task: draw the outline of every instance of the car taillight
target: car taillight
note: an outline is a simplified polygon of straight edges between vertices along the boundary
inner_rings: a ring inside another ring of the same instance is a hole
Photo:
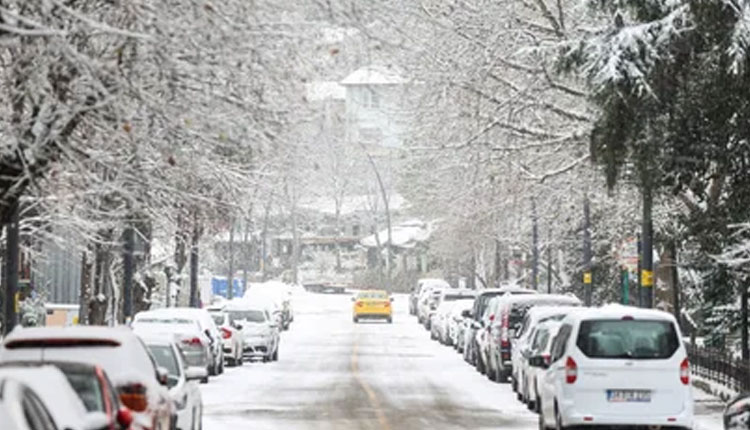
[[[233,336],[232,335],[231,331],[226,328],[222,327],[221,330],[223,339],[229,339]]]
[[[690,382],[690,370],[689,361],[686,357],[680,365],[680,378],[681,382],[685,385],[688,385]]]
[[[384,302],[384,307],[390,307],[390,303],[391,302],[388,301]]]
[[[568,357],[566,361],[565,368],[565,373],[566,383],[571,384],[575,383],[577,379],[577,372],[578,374],[577,364],[572,357]]]
[[[135,383],[133,384],[127,385],[120,388],[120,399],[124,406],[135,412],[142,412],[148,410],[148,403],[145,386],[139,383]]]
[[[501,345],[505,347],[509,347],[509,338],[508,334],[509,318],[509,313],[507,309],[503,311],[502,317],[501,336]]]
[[[202,346],[202,342],[200,338],[196,337],[192,337],[194,338],[186,338],[182,339],[182,343],[187,345],[196,346]]]
[[[551,356],[548,354],[543,354],[542,357],[545,364],[545,365],[549,366],[551,362]]]
[[[364,303],[360,301],[357,301],[356,304],[357,307],[363,307],[364,305]]]

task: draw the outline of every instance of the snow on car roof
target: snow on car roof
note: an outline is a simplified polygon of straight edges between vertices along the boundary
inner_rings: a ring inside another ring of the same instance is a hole
[[[594,308],[583,308],[570,314],[563,320],[569,322],[574,322],[597,319],[620,319],[624,317],[631,317],[634,319],[642,319],[661,320],[675,322],[674,316],[670,313],[654,309],[647,309],[617,304],[608,304],[603,306]]]
[[[58,327],[35,327],[23,328],[19,326],[10,333],[4,340],[4,345],[10,344],[24,340],[59,339],[84,340],[101,341],[110,341],[110,343],[122,343],[127,339],[132,336],[132,332],[125,326],[110,327],[98,326],[80,326]]]
[[[576,297],[571,295],[553,294],[538,294],[534,295],[502,295],[496,299],[505,303],[543,303],[556,302],[570,304],[579,304],[582,302]]]
[[[549,316],[569,313],[572,311],[577,311],[584,308],[577,306],[567,306],[569,305],[557,306],[544,305],[540,306],[536,306],[531,308],[528,312],[529,317],[535,319],[542,319]]]
[[[72,387],[63,373],[57,368],[53,366],[31,367],[13,367],[9,366],[0,368],[0,380],[10,378],[25,384],[34,391],[48,408],[56,423],[62,428],[78,428],[87,412],[83,402]]]

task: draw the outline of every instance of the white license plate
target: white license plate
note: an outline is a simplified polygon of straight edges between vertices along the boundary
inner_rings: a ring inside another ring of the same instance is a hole
[[[651,391],[647,390],[607,390],[606,394],[608,402],[617,403],[647,403],[651,402]]]

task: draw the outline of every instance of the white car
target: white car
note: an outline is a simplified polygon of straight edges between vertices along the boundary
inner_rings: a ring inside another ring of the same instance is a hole
[[[210,376],[214,376],[223,373],[224,369],[224,355],[221,334],[213,319],[206,309],[202,309],[181,307],[175,308],[165,308],[142,312],[135,315],[133,322],[133,327],[137,327],[138,324],[145,322],[146,319],[151,320],[158,318],[185,320],[191,320],[198,326],[202,334],[208,338],[209,361],[208,370]]]
[[[244,358],[249,359],[260,359],[265,362],[278,360],[279,356],[280,332],[280,324],[278,319],[273,316],[265,306],[252,303],[243,298],[227,303],[225,309],[236,327],[241,331],[243,336]]]
[[[524,399],[523,395],[529,391],[524,385],[526,379],[523,374],[524,369],[528,369],[528,355],[532,340],[536,330],[542,322],[553,320],[561,320],[569,313],[582,308],[567,306],[534,306],[528,310],[522,321],[520,329],[516,332],[512,343],[511,354],[512,376],[512,386],[522,400]]]
[[[51,413],[47,407],[36,392],[25,384],[17,380],[12,377],[0,377],[0,385],[2,388],[2,397],[0,397],[0,420],[6,428],[15,429],[44,428],[42,429],[53,428],[56,426],[51,417]]]
[[[168,375],[166,369],[157,366],[140,339],[127,327],[114,327],[76,326],[62,328],[40,327],[17,329],[4,338],[0,356],[0,362],[5,363],[27,362],[31,363],[50,362],[63,362],[86,363],[100,366],[106,372],[119,395],[121,403],[132,411],[133,421],[131,428],[135,430],[166,430],[170,428],[173,410],[166,384]]]
[[[205,367],[188,367],[182,353],[175,342],[175,338],[165,337],[156,338],[142,338],[157,364],[168,370],[168,381],[167,385],[173,403],[175,407],[176,425],[176,430],[199,430],[202,426],[203,404],[200,390],[196,382],[204,379],[208,376]]]
[[[447,325],[447,330],[446,343],[450,346],[455,346],[453,347],[461,352],[463,336],[464,321],[469,315],[474,303],[474,299],[467,300],[460,300],[456,302],[449,314]]]
[[[241,332],[236,326],[225,309],[225,304],[217,307],[211,307],[207,308],[219,329],[221,333],[225,362],[229,366],[241,366],[243,363],[244,340]]]
[[[674,317],[662,311],[642,309],[618,305],[609,305],[601,308],[587,309],[569,314],[564,320],[552,347],[550,364],[540,377],[544,380],[539,384],[540,398],[540,428],[564,429],[573,427],[600,426],[693,428],[693,403],[689,364],[686,350],[681,340],[681,333]]]
[[[83,430],[102,430],[109,427],[108,416],[101,412],[88,412],[84,404],[63,373],[57,368],[53,366],[31,367],[22,366],[14,367],[10,366],[0,369],[0,380],[11,378],[28,386],[39,398],[50,414],[51,419],[58,429]]]
[[[551,357],[551,347],[554,339],[562,325],[560,321],[555,319],[548,319],[539,323],[532,331],[528,346],[523,353],[523,360],[517,364],[519,372],[519,395],[524,403],[526,403],[530,410],[536,410],[539,400],[539,388],[538,378],[540,371],[543,367],[549,366]]]
[[[264,300],[269,302],[273,302],[273,311],[278,311],[279,324],[280,329],[287,330],[294,319],[294,315],[292,303],[292,286],[283,282],[275,281],[267,281],[262,283],[253,283],[249,284],[243,298],[251,301]]]

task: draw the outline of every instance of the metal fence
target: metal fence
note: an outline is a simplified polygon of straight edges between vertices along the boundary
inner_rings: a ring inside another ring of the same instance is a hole
[[[688,352],[693,373],[698,376],[707,380],[712,381],[740,393],[750,391],[750,362],[734,358],[725,352],[719,350],[704,348],[693,346],[688,346]]]

